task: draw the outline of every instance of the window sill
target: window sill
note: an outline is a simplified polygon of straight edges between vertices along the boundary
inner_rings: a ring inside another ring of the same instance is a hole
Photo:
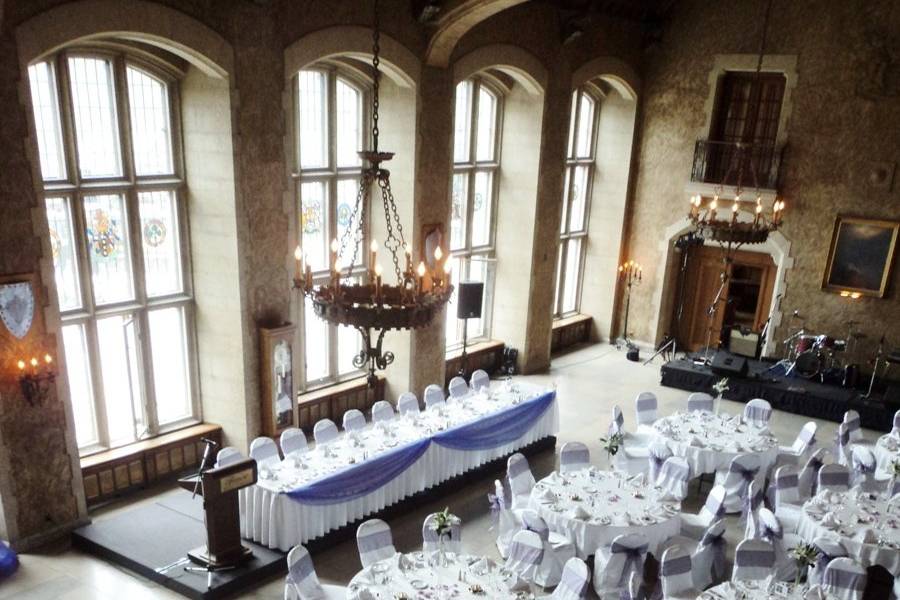
[[[81,457],[81,465],[82,469],[95,467],[104,463],[111,462],[149,451],[194,437],[206,435],[222,429],[219,425],[201,423],[200,424],[190,425],[180,429],[151,438],[131,443],[117,448],[105,450]]]
[[[495,340],[486,340],[466,345],[466,355],[471,355],[477,353],[504,347],[505,343]],[[445,357],[447,361],[461,358],[463,350],[461,346],[447,351]]]
[[[554,319],[552,325],[553,330],[561,329],[574,324],[592,320],[592,316],[579,313]]]
[[[367,381],[365,375],[361,375],[350,379],[332,384],[328,384],[310,391],[298,394],[298,405],[315,402],[331,396],[341,395],[351,391],[355,391],[367,387]],[[380,382],[384,382],[386,378],[382,375],[376,375]]]

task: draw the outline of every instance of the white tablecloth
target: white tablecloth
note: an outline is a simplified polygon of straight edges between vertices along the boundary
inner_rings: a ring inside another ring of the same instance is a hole
[[[792,583],[782,582],[774,582],[770,591],[767,587],[766,582],[750,582],[746,581],[736,582],[728,581],[710,588],[700,595],[699,600],[804,600],[808,586],[804,585],[796,586]],[[831,594],[824,594],[826,600],[837,598]]]
[[[824,491],[804,504],[798,527],[798,535],[805,541],[810,543],[816,538],[822,536],[838,540],[844,545],[850,555],[866,566],[881,565],[896,577],[900,575],[900,506],[896,505],[888,509],[888,499],[883,496],[860,494],[854,489],[849,492],[839,493]],[[864,544],[861,535],[869,528],[876,539]]]
[[[880,437],[874,447],[873,451],[875,455],[877,466],[879,471],[887,473],[891,472],[892,462],[900,460],[900,438],[887,434]]]
[[[757,454],[761,462],[761,474],[765,474],[776,462],[778,450],[778,440],[769,432],[768,428],[759,428],[749,424],[740,423],[739,415],[717,414],[702,411],[676,413],[658,420],[653,427],[655,435],[666,442],[674,454],[685,458],[690,466],[693,476],[727,470],[732,459],[739,455],[748,454]]]
[[[511,409],[523,402],[551,392],[545,389],[518,384],[513,392],[500,385],[488,395],[472,395],[447,405],[440,411],[428,410],[416,419],[400,416],[390,424],[387,435],[380,426],[370,426],[357,435],[342,434],[340,439],[332,443],[333,455],[327,456],[318,448],[305,455],[299,466],[292,458],[283,461],[270,471],[263,468],[257,485],[247,489],[244,497],[241,526],[244,537],[269,547],[287,551],[298,543],[304,543],[380,510],[401,500],[515,451],[558,432],[558,408],[555,396],[547,409],[517,440],[494,448],[479,450],[459,450],[432,443],[412,465],[386,484],[362,497],[334,504],[309,504],[290,497],[286,493],[311,482],[325,479],[353,464],[361,464],[408,442],[430,438],[435,435]]]
[[[348,586],[347,600],[356,600],[361,589],[366,589],[376,600],[397,600],[405,597],[410,600],[432,598],[436,600],[443,597],[458,600],[483,600],[487,599],[530,600],[535,597],[529,592],[528,584],[489,558],[465,555],[459,556],[448,554],[444,565],[436,565],[438,558],[436,554],[426,557],[421,551],[407,554],[399,554],[374,564],[355,575]],[[523,591],[510,591],[511,586]]]
[[[531,494],[530,505],[547,523],[551,530],[574,540],[578,556],[583,559],[594,554],[599,547],[609,545],[618,535],[640,532],[649,539],[649,551],[658,556],[658,548],[666,540],[680,532],[680,502],[662,499],[663,491],[643,482],[642,476],[630,479],[621,473],[601,471],[591,468],[563,474],[555,472],[537,483]],[[553,492],[556,502],[545,498],[546,491]]]

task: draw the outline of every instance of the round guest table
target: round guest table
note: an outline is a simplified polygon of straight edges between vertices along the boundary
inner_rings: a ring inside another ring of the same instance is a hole
[[[655,435],[666,443],[675,455],[684,457],[689,465],[693,476],[720,471],[727,471],[732,459],[739,455],[754,454],[760,458],[761,473],[767,473],[777,460],[778,440],[769,431],[767,427],[757,427],[751,424],[741,422],[740,416],[699,411],[677,413],[657,420],[653,426]]]
[[[847,492],[839,493],[828,491],[822,491],[803,505],[798,527],[798,535],[805,541],[810,543],[818,537],[827,537],[839,541],[847,550],[849,555],[865,566],[881,565],[895,577],[900,577],[900,501],[891,503],[885,496],[860,492],[855,488]]]
[[[900,461],[900,437],[891,434],[887,434],[880,437],[877,441],[873,449],[876,459],[878,470],[890,474],[892,462]]]
[[[804,585],[797,586],[792,583],[780,582],[774,582],[770,589],[766,582],[743,581],[737,582],[728,581],[708,589],[698,596],[699,600],[804,600],[808,588]],[[823,589],[821,597],[825,600],[837,600],[834,595],[825,593]]]
[[[574,541],[578,557],[584,559],[596,552],[599,547],[609,545],[619,534],[640,533],[647,537],[649,551],[657,555],[659,546],[680,531],[680,502],[663,498],[664,492],[659,488],[646,484],[642,475],[631,477],[621,473],[602,471],[591,467],[568,473],[555,472],[538,482],[532,491],[529,504],[547,523],[550,529]]]
[[[367,567],[354,576],[348,587],[347,600],[402,600],[451,598],[455,600],[485,599],[500,600],[534,600],[529,584],[504,567],[485,557],[447,553],[442,561],[435,552],[427,556],[421,551],[405,554],[397,554]]]

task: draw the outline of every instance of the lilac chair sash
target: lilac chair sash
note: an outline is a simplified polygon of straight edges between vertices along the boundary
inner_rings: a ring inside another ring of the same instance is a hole
[[[707,530],[701,539],[699,547],[713,547],[713,558],[711,568],[713,581],[725,576],[726,571],[726,541],[724,535],[724,531],[717,534],[711,530]]]
[[[692,562],[690,555],[682,555],[668,560],[664,560],[661,565],[661,575],[666,576],[671,576],[683,574],[691,572]]]
[[[649,448],[649,457],[650,465],[649,474],[651,482],[655,482],[664,463],[668,458],[672,456],[672,452],[668,447],[663,445],[651,444]]]
[[[578,448],[574,449],[570,449],[561,453],[560,460],[561,465],[584,464],[590,464],[590,459],[589,450],[585,448]]]
[[[864,574],[848,571],[831,569],[825,571],[824,580],[824,585],[831,587],[848,590],[852,590],[861,592],[865,589],[866,577]]]
[[[818,477],[820,485],[829,486],[845,486],[849,487],[849,473],[845,471],[834,471],[830,472],[826,471],[827,472],[820,472]]]
[[[819,458],[812,456],[807,463],[806,468],[811,468],[813,472],[811,479],[811,486],[810,495],[815,496],[818,489],[818,471],[824,466],[824,462]]]
[[[789,474],[784,474],[780,477],[776,479],[776,489],[786,489],[797,488],[799,485],[799,475],[796,473],[787,473]]]
[[[783,539],[783,531],[782,527],[769,525],[762,523],[760,526],[760,534],[762,538],[775,543],[778,541]]]
[[[307,553],[290,565],[287,580],[288,582],[298,586],[306,579],[315,572],[315,569],[310,555]]]
[[[378,530],[357,538],[357,544],[360,553],[367,553],[391,546],[393,544],[391,531],[387,530]]]
[[[648,544],[643,544],[636,547],[629,547],[616,542],[612,542],[610,550],[612,554],[625,554],[625,560],[617,586],[623,586],[627,580],[628,575],[633,571],[641,573],[643,569],[643,556],[648,552]]]
[[[774,551],[770,550],[756,550],[746,549],[735,553],[735,565],[742,567],[766,567],[770,568],[774,565],[775,559]]]
[[[568,595],[572,597],[583,598],[586,590],[588,581],[583,575],[570,566],[568,561],[563,570],[560,582],[557,589],[561,588],[569,593]]]
[[[761,406],[748,405],[745,408],[744,416],[747,420],[755,422],[767,422],[771,416],[771,409]]]
[[[637,412],[644,412],[654,410],[657,408],[657,401],[655,397],[641,397],[636,400],[636,408]]]
[[[726,512],[726,508],[724,500],[716,497],[710,490],[705,503],[704,506],[709,513],[716,519],[723,517]]]

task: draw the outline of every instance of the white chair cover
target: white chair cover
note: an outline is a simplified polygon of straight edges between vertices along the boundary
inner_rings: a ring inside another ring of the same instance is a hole
[[[791,446],[787,447],[780,447],[777,459],[775,464],[796,464],[802,460],[804,460],[816,445],[816,440],[817,424],[813,421],[809,421],[802,427]]]
[[[304,432],[300,428],[291,427],[282,432],[280,438],[281,449],[284,456],[286,457],[293,454],[301,454],[308,451],[308,441]]]
[[[529,499],[531,491],[535,484],[535,480],[529,466],[527,459],[520,453],[515,453],[507,460],[507,476],[512,497],[511,501],[513,510],[519,510],[527,508],[529,504]]]
[[[377,423],[388,422],[394,419],[395,414],[393,406],[389,402],[382,400],[375,403],[372,408],[372,422]]]
[[[897,410],[894,415],[893,419],[893,423],[891,433],[891,435],[900,437],[900,410]]]
[[[339,435],[338,429],[334,422],[329,419],[322,419],[315,424],[313,433],[316,444],[319,445],[327,444],[335,440]]]
[[[423,523],[422,530],[423,544],[422,548],[424,553],[429,554],[439,551],[439,537],[435,529],[435,525],[437,521],[437,513],[432,513],[427,516]],[[446,551],[457,554],[461,554],[461,521],[456,515],[451,515],[449,536],[444,541],[444,547]]]
[[[624,589],[620,591],[619,600],[648,600],[649,596],[643,582],[643,575],[636,572],[632,572],[627,585]]]
[[[814,540],[812,545],[817,549],[817,558],[816,563],[808,568],[808,574],[807,579],[809,583],[821,585],[823,583],[825,571],[829,563],[834,559],[848,556],[846,548],[837,540],[827,537],[819,537]]]
[[[470,387],[474,390],[487,390],[490,385],[490,378],[487,372],[479,368],[472,373],[470,381]]]
[[[379,519],[371,519],[361,524],[356,532],[357,544],[361,563],[364,568],[384,559],[394,556],[397,553],[393,544],[391,529],[387,523]]]
[[[863,434],[861,428],[860,416],[858,412],[854,410],[849,410],[845,412],[843,419],[843,423],[847,424],[847,428],[849,432],[850,442],[853,443],[857,443],[863,441]]]
[[[832,560],[825,569],[822,585],[823,589],[840,600],[861,600],[867,581],[867,571],[853,559],[843,557]]]
[[[624,434],[624,417],[621,409],[618,405],[614,405],[613,410],[613,418],[607,431],[608,435],[612,435],[618,433]]]
[[[468,394],[469,388],[464,378],[459,376],[456,376],[451,379],[448,386],[449,395],[451,399],[458,399]]]
[[[651,442],[648,449],[649,481],[654,482],[658,479],[660,470],[667,459],[673,456],[673,452],[666,442],[660,439]]]
[[[700,392],[696,392],[689,395],[687,401],[687,409],[689,412],[700,411],[713,412],[714,408],[714,398],[709,394]]]
[[[596,551],[593,579],[593,585],[597,595],[603,598],[612,593],[617,593],[625,588],[632,573],[642,574],[644,562],[648,548],[648,539],[641,533],[632,533],[617,536],[609,547],[601,547]]]
[[[445,400],[444,394],[442,388],[434,383],[425,388],[424,395],[424,400],[426,408],[427,409],[444,404]]]
[[[639,426],[650,426],[657,420],[658,414],[658,403],[656,395],[651,392],[640,392],[635,399],[636,421]]]
[[[757,581],[764,580],[770,575],[775,564],[775,552],[771,543],[762,539],[742,540],[737,546],[735,552],[734,566],[732,576],[732,581]]]
[[[743,421],[759,427],[767,426],[772,414],[772,409],[770,403],[765,400],[756,398],[751,400],[745,405],[743,413]]]
[[[720,485],[715,485],[710,491],[704,504],[696,515],[687,513],[681,513],[681,534],[692,539],[700,540],[714,521],[721,519],[726,514],[725,507],[725,502],[726,492],[724,487]]]
[[[800,498],[803,502],[815,495],[818,489],[818,472],[826,463],[828,452],[825,448],[818,448],[806,462],[799,476],[798,483]]]
[[[835,437],[835,454],[838,464],[848,466],[850,462],[850,433],[849,426],[845,421],[838,426]]]
[[[660,577],[664,598],[696,598],[698,593],[694,588],[692,570],[692,556],[678,545],[665,550],[662,555],[660,567]]]
[[[775,554],[775,575],[777,580],[789,580],[795,577],[797,570],[796,562],[790,555],[785,539],[785,535],[782,527],[776,516],[769,510],[763,507],[759,511],[759,537],[771,543]],[[790,544],[791,548],[797,544]]]
[[[561,473],[576,471],[590,467],[590,453],[588,447],[584,444],[580,442],[567,442],[561,448],[559,461]]]
[[[703,590],[712,585],[718,584],[727,578],[726,556],[726,549],[727,543],[725,539],[726,523],[724,519],[718,519],[712,523],[703,535],[692,556],[692,572],[694,588],[698,590]]]
[[[237,448],[229,446],[219,450],[216,456],[216,462],[215,467],[217,468],[227,466],[236,463],[243,459],[243,456]]]
[[[513,538],[505,565],[507,569],[514,571],[527,581],[533,582],[543,559],[544,545],[537,533],[526,530],[520,530]]]
[[[688,486],[690,478],[690,466],[683,457],[673,456],[665,460],[654,485],[665,490],[668,495],[675,499],[682,500],[687,496]]]
[[[362,430],[366,425],[366,420],[364,415],[359,409],[350,409],[344,413],[342,421],[344,430],[349,432]]]
[[[411,392],[404,392],[399,396],[397,404],[398,408],[398,412],[402,415],[413,414],[419,414],[420,409],[417,397]]]
[[[876,464],[876,458],[873,452],[868,446],[852,446],[851,461],[853,475],[851,485],[858,486],[864,491],[876,491],[879,487],[883,487],[883,482],[876,482],[875,478]]]
[[[824,465],[819,471],[818,476],[818,491],[825,490],[840,492],[846,492],[850,486],[850,479],[849,470],[845,466],[836,464]]]
[[[307,549],[301,545],[297,545],[287,554],[288,574],[285,581],[285,589],[284,596],[285,600],[322,600],[326,597],[325,592],[318,578],[310,555]]]
[[[507,507],[505,490],[500,480],[495,480],[495,494],[489,494],[489,501],[491,508],[493,523],[497,533],[497,538],[496,543],[500,556],[505,559],[508,555],[508,549],[516,532],[521,529],[521,525],[513,512]]]
[[[758,476],[760,468],[760,460],[757,455],[747,454],[733,458],[722,484],[726,491],[725,506],[728,513],[741,512],[749,484]]]
[[[278,449],[275,443],[271,438],[265,437],[258,437],[251,442],[249,456],[255,460],[259,466],[270,466],[280,462],[280,458]]]
[[[760,525],[758,521],[758,513],[764,502],[764,494],[758,481],[755,480],[750,483],[743,503],[741,515],[739,523],[745,523],[745,528],[744,539],[752,539],[760,536]]]
[[[775,513],[785,530],[791,532],[796,531],[801,515],[801,501],[799,487],[799,475],[795,466],[786,465],[776,469],[774,477],[774,491],[773,496]]]
[[[590,577],[590,573],[586,564],[579,558],[573,557],[568,560],[564,566],[560,582],[550,597],[553,600],[582,600],[585,598]]]
[[[522,523],[525,530],[534,532],[540,537],[543,548],[542,560],[532,579],[534,583],[543,587],[552,587],[559,583],[565,561],[575,555],[574,544],[564,539],[559,552],[551,541],[551,532],[545,521],[534,510],[522,510],[521,515]],[[560,536],[556,535],[558,542]]]

